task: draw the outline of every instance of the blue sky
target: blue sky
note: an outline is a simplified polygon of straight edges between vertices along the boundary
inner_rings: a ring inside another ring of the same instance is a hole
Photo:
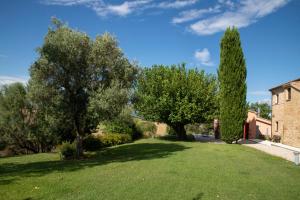
[[[37,57],[35,49],[41,45],[50,23],[51,16],[55,16],[67,22],[71,27],[85,32],[93,38],[97,35],[108,31],[116,36],[124,52],[129,59],[138,61],[141,66],[150,66],[154,64],[175,64],[186,62],[189,67],[196,67],[210,73],[216,73],[219,63],[219,43],[226,27],[234,25],[239,28],[248,71],[247,81],[248,85],[248,100],[252,102],[270,100],[268,89],[274,86],[300,77],[300,0],[242,0],[238,1],[230,0],[168,0],[164,1],[156,0],[28,0],[0,0],[0,83],[6,83],[18,81],[26,82],[29,76],[28,69]]]

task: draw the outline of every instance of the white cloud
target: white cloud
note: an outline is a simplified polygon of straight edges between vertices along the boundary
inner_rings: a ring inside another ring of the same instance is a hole
[[[102,0],[45,0],[41,2],[47,5],[53,5],[70,6],[79,5],[84,4],[82,5],[87,4],[98,3],[102,3]]]
[[[24,77],[7,76],[6,76],[0,76],[0,85],[13,84],[11,83],[21,82],[19,83],[27,84],[28,80],[28,78]]]
[[[182,23],[190,21],[197,19],[202,18],[205,14],[216,13],[220,12],[220,7],[218,4],[217,6],[205,9],[194,9],[181,12],[180,12],[178,17],[174,17],[171,22],[175,24]]]
[[[199,20],[196,22],[188,25],[189,30],[199,35],[209,35],[223,31],[228,27],[233,26],[240,28],[246,27],[256,22],[261,18],[277,10],[287,4],[290,0],[242,0],[238,1],[232,0],[218,0],[214,6],[206,8],[193,8],[193,9],[180,12],[177,16],[173,18],[171,22],[174,24],[189,22],[193,20]],[[40,1],[46,5],[73,6],[84,6],[94,11],[98,15],[102,17],[106,17],[110,15],[124,16],[128,16],[129,14],[136,13],[147,10],[151,10],[151,12],[158,12],[160,13],[168,9],[182,9],[188,6],[195,5],[199,0],[141,0],[126,0],[118,1],[121,3],[112,3],[112,1],[104,0],[42,0]]]
[[[7,55],[1,54],[0,53],[0,58],[7,58]]]
[[[234,26],[240,28],[246,27],[253,23],[255,23],[258,19],[263,17],[275,11],[289,2],[289,0],[243,0],[236,6],[237,8],[233,11],[226,11],[221,14],[207,18],[208,19],[201,20],[191,25],[190,24],[190,29],[197,34],[202,35],[210,35],[222,31],[226,30],[226,28],[230,26]]]
[[[95,6],[94,4],[93,8],[97,13],[97,14],[101,16],[105,16],[109,14],[112,14],[121,16],[125,16],[131,13],[136,10],[141,9],[142,6],[147,4],[151,2],[153,0],[138,0],[136,1],[126,1],[121,4],[115,5],[107,4],[109,5],[101,6]]]
[[[124,1],[118,4],[114,4],[106,3],[109,1],[99,0],[44,0],[41,2],[47,5],[72,6],[78,6],[80,5],[85,6],[93,10],[100,16],[104,17],[110,15],[126,16],[134,12],[139,10],[152,9],[172,9],[170,8],[177,9],[182,8],[196,3],[199,0],[181,0],[167,1],[169,2],[164,1],[159,3],[152,0],[138,0]]]
[[[195,4],[198,0],[175,0],[177,1],[162,2],[158,4],[158,7],[163,8],[181,8]]]
[[[141,8],[141,6],[145,5],[151,2],[153,0],[144,0],[124,1],[123,3],[119,4],[108,4],[106,3],[102,0],[45,0],[41,2],[45,4],[45,5],[49,5],[70,6],[75,6],[82,5],[87,7],[93,10],[100,16],[106,16],[110,14],[121,16],[125,16],[133,12],[133,11]]]
[[[233,1],[229,0],[218,0],[219,3],[224,5],[230,8],[231,9],[233,9],[235,7],[235,3]]]
[[[204,50],[199,50],[195,51],[194,55],[195,59],[201,63],[202,65],[209,66],[213,66],[213,62],[211,61],[211,57],[210,53],[207,48],[202,49]]]

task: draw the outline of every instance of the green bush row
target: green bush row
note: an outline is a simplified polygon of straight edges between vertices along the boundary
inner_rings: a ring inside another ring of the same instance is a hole
[[[108,147],[117,145],[122,144],[128,143],[132,141],[132,137],[128,134],[109,133],[107,133],[102,135],[96,136],[90,135],[83,140],[83,149],[87,151],[95,151],[99,150],[104,147]]]
[[[107,134],[115,134],[113,133],[127,134],[131,136],[133,140],[140,139],[138,138],[145,137],[150,137],[155,135],[156,131],[156,126],[153,122],[145,121],[139,119],[136,119],[132,120],[123,121],[119,120],[102,122],[98,127],[103,132]]]
[[[99,150],[104,147],[108,147],[132,142],[132,138],[130,135],[126,134],[108,133],[110,134],[105,134],[97,136],[90,135],[83,139],[83,149],[87,151],[95,151]],[[70,159],[74,159],[76,155],[76,144],[74,141],[73,143],[67,142],[63,142],[59,147],[60,152],[63,159],[69,160]]]

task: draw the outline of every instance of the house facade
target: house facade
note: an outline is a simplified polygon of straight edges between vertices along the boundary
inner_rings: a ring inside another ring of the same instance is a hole
[[[265,137],[263,138],[271,137],[271,121],[260,117],[258,113],[254,111],[248,111],[247,124],[246,122],[245,128],[244,139],[253,139],[260,138]]]
[[[291,81],[270,89],[270,91],[272,94],[272,136],[281,136],[281,143],[296,147],[300,147],[300,78],[295,80]]]

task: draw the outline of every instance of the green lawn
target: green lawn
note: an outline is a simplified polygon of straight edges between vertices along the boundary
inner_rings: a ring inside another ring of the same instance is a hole
[[[60,161],[58,153],[40,154],[7,158],[0,158],[0,199],[6,200],[13,199],[33,200],[40,199],[70,199],[74,200],[81,199],[126,199],[130,200],[139,199],[147,199],[151,200],[162,199],[176,199],[180,200],[187,199],[226,199],[230,200],[237,199],[279,199],[283,200],[292,199],[300,199],[300,167],[282,159],[265,154],[256,150],[239,145],[233,145],[187,142],[174,142],[151,139],[144,139],[131,144],[114,147],[100,153],[91,159],[79,161]]]

